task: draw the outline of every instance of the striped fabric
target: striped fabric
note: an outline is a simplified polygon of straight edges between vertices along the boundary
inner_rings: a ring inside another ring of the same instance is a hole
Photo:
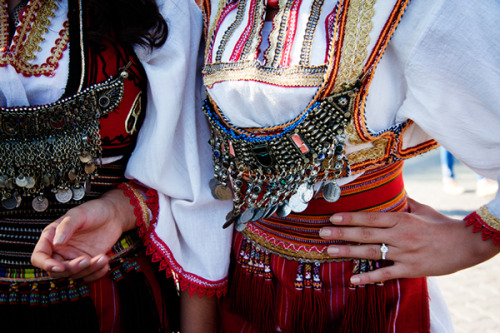
[[[343,211],[407,211],[407,205],[402,176],[402,161],[366,173],[342,188],[342,197],[336,203],[329,203],[320,198],[310,203],[306,211],[281,218],[274,215],[267,220],[252,222],[243,233],[237,233],[233,241],[235,268],[228,297],[223,303],[223,324],[225,332],[363,332],[428,332],[430,328],[427,287],[425,278],[392,280],[384,284],[350,288],[348,282],[356,264],[376,267],[381,264],[391,264],[384,262],[378,263],[348,260],[334,261],[324,253],[328,245],[335,242],[319,239],[318,232],[321,227],[331,225],[327,220],[333,213]]]

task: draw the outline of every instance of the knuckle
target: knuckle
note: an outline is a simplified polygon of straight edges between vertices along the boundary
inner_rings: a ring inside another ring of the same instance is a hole
[[[368,249],[368,253],[367,257],[371,259],[379,259],[380,255],[381,256],[380,252],[378,248],[377,249],[373,247],[369,247]]]
[[[372,231],[370,229],[366,228],[361,228],[360,232],[360,236],[362,241],[365,242],[371,239],[372,235]]]

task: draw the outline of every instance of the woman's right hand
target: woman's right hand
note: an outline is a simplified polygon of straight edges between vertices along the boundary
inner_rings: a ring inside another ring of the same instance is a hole
[[[109,261],[106,254],[120,237],[122,233],[135,227],[135,220],[134,209],[129,200],[124,194],[122,190],[115,189],[104,194],[101,198],[90,201],[71,209],[64,215],[46,227],[35,247],[31,259],[32,265],[47,271],[52,278],[67,277],[89,281],[98,279],[105,275],[109,269]]]

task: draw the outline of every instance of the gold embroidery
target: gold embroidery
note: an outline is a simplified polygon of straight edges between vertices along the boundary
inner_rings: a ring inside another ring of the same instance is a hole
[[[372,147],[360,150],[347,155],[347,157],[351,166],[361,163],[369,161],[374,161],[383,159],[387,155],[387,151],[390,140],[384,137],[377,138],[379,139],[371,141]],[[364,143],[358,135],[352,121],[346,129],[346,132],[348,136],[349,142],[354,145],[358,145]]]
[[[291,248],[286,248],[276,245],[271,241],[266,240],[263,236],[260,236],[246,228],[242,232],[248,240],[264,248],[270,252],[279,256],[284,257],[291,260],[300,260],[304,262],[339,262],[353,260],[348,258],[333,258],[326,252],[306,251],[302,249],[298,250]]]
[[[125,129],[128,134],[133,134],[137,132],[138,131],[137,124],[138,121],[142,110],[142,104],[141,102],[142,92],[139,92],[136,97],[127,116],[125,123]]]
[[[316,87],[324,81],[325,66],[309,67],[305,67],[299,66],[283,68],[267,68],[263,67],[256,61],[245,61],[247,62],[229,63],[215,63],[206,65],[203,70],[204,78],[204,82],[207,87],[211,87],[215,83],[223,81],[234,81],[249,80],[268,83],[276,85],[292,87]]]
[[[148,230],[150,226],[150,211],[142,194],[142,193],[133,186],[127,183],[123,183],[128,189],[132,191],[139,202],[140,207],[141,209],[142,217],[141,217],[145,227],[147,231]]]
[[[21,60],[26,61],[36,59],[35,52],[41,51],[40,44],[45,40],[43,36],[48,32],[48,27],[51,23],[51,18],[55,17],[54,11],[58,9],[57,4],[53,1],[45,1],[43,6],[41,6],[37,13],[36,17],[34,21],[27,41],[22,49],[23,53],[19,56]]]
[[[496,231],[500,231],[500,219],[491,213],[490,212],[486,205],[484,205],[476,211],[476,212],[483,221],[490,227],[496,230]]]
[[[42,64],[32,64],[31,61],[36,59],[36,53],[41,50],[40,44],[45,40],[44,36],[49,31],[49,27],[58,7],[55,0],[32,0],[25,8],[15,35],[9,50],[8,39],[8,21],[2,20],[0,30],[0,45],[2,53],[0,57],[0,66],[11,65],[19,72],[26,76],[37,75],[41,75],[50,76],[58,66],[58,62],[67,46],[69,40],[68,23],[65,22],[62,29],[59,34],[60,37],[55,40],[55,45],[51,50],[51,56]],[[6,16],[6,6],[2,6],[2,16]]]
[[[340,61],[339,70],[336,79],[336,83],[333,92],[339,92],[343,90],[345,84],[353,85],[358,80],[363,72],[363,68],[368,55],[368,45],[370,41],[369,34],[373,27],[372,20],[375,13],[374,8],[375,0],[362,1],[360,0],[351,0],[349,6],[349,13],[346,24],[346,31],[344,39],[344,45],[342,45],[342,57]]]
[[[1,0],[0,5],[0,52],[5,52],[8,50],[9,36],[9,31],[8,8],[7,3]],[[0,66],[1,64],[1,59],[0,61]]]

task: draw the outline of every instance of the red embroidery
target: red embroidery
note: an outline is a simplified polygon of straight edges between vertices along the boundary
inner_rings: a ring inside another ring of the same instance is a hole
[[[464,218],[464,220],[466,223],[466,227],[472,226],[472,232],[476,233],[481,232],[482,239],[485,241],[491,238],[493,242],[496,246],[500,245],[500,232],[496,230],[491,227],[485,222],[482,219],[475,211]]]

